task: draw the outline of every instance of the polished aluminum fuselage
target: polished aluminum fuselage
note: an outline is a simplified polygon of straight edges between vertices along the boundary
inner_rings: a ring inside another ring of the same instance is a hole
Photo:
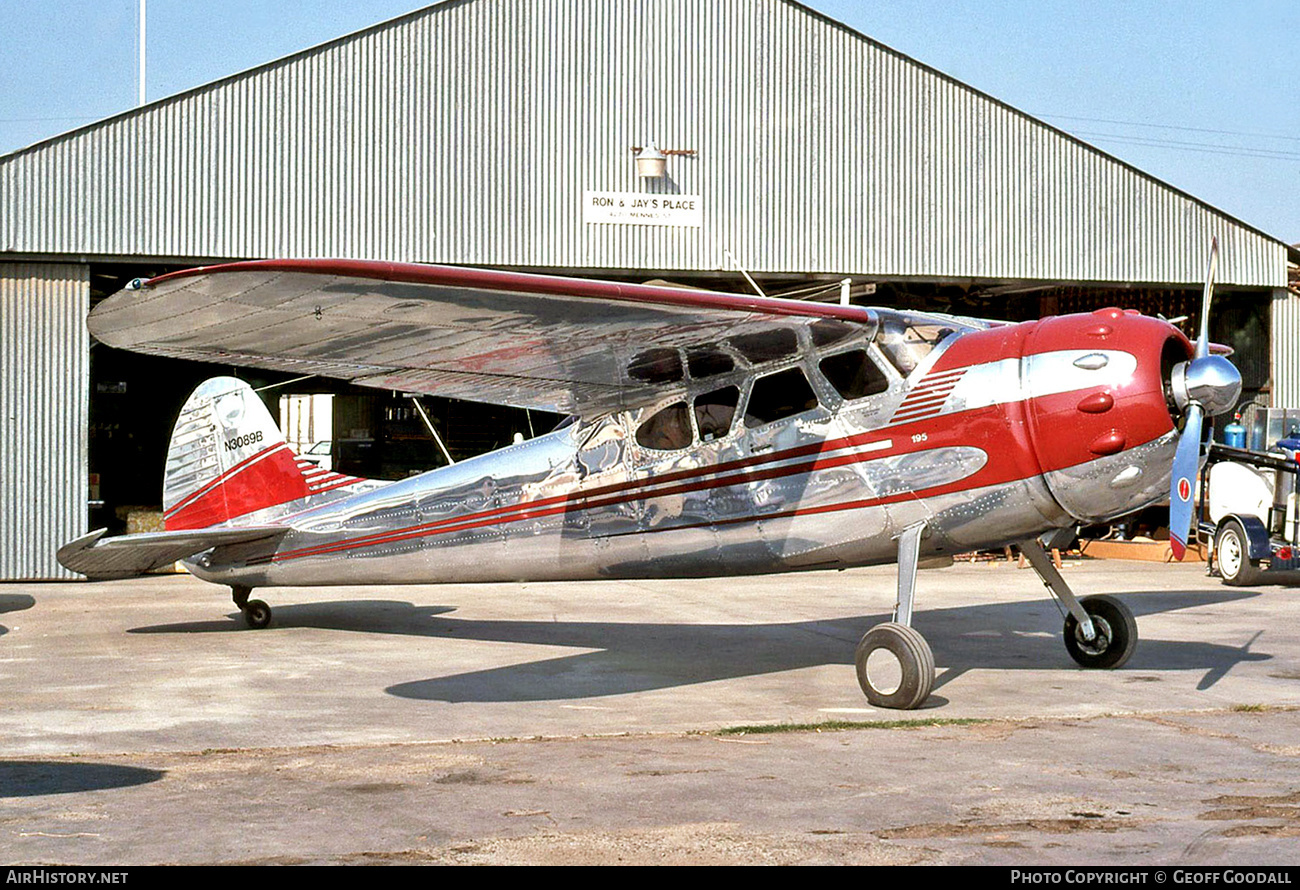
[[[802,367],[820,402],[817,408],[753,428],[737,419],[725,436],[675,451],[655,451],[637,443],[637,426],[660,404],[581,421],[527,442],[291,514],[244,517],[243,522],[284,524],[288,529],[272,548],[264,543],[219,547],[190,562],[193,573],[215,582],[252,587],[266,586],[714,576],[853,566],[894,561],[902,529],[925,521],[922,557],[993,547],[1087,520],[1128,512],[1161,496],[1176,439],[1173,431],[1116,454],[1045,471],[1026,438],[1028,404],[1042,393],[1070,395],[1106,382],[1079,360],[1099,353],[1080,349],[969,364],[940,397],[942,410],[917,415],[907,407],[909,394],[926,391],[929,370],[948,347],[940,347],[905,379],[881,360],[889,378],[888,390],[854,401],[843,401],[820,373],[814,349],[783,364]],[[1062,505],[1061,490],[1088,494],[1088,515]],[[732,376],[744,403],[758,374],[749,368]],[[1124,352],[1113,352],[1108,374],[1131,374]],[[683,394],[688,397],[720,384],[712,379]]]

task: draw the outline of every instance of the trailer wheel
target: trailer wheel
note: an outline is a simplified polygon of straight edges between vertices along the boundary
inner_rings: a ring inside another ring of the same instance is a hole
[[[1215,559],[1224,583],[1231,586],[1248,586],[1258,583],[1261,573],[1256,563],[1252,562],[1249,556],[1249,542],[1243,526],[1235,520],[1230,520],[1221,527],[1217,534],[1215,542]]]

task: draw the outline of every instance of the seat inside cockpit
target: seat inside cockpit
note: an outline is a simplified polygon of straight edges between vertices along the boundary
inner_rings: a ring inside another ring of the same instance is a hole
[[[921,322],[903,318],[891,318],[881,321],[875,340],[881,351],[903,377],[908,377],[929,355],[940,344],[957,333],[956,329],[951,325],[931,321]]]

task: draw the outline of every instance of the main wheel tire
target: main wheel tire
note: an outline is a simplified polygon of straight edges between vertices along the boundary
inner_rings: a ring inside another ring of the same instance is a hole
[[[243,616],[248,627],[255,629],[261,629],[266,627],[271,623],[272,611],[268,604],[258,599],[253,599],[248,601],[243,611]]]
[[[1224,583],[1231,586],[1248,586],[1258,583],[1260,575],[1257,565],[1249,559],[1249,542],[1243,526],[1234,520],[1225,523],[1216,536],[1215,545],[1215,559],[1221,576]]]
[[[880,707],[908,710],[920,707],[930,695],[933,686],[935,669],[931,649],[922,635],[910,627],[892,621],[872,627],[860,641],[855,654],[855,662],[859,684],[871,704]]]
[[[1136,622],[1131,610],[1119,600],[1105,595],[1085,597],[1079,602],[1092,620],[1096,636],[1092,641],[1084,640],[1078,620],[1072,615],[1067,615],[1064,626],[1064,641],[1068,652],[1077,663],[1085,668],[1108,669],[1118,668],[1128,661],[1136,648],[1138,636]]]

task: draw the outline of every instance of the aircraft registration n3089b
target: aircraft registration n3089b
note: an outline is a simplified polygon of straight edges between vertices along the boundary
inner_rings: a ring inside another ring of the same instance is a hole
[[[926,640],[911,626],[917,563],[1016,543],[1066,609],[1065,645],[1078,664],[1114,668],[1131,656],[1138,635],[1131,610],[1107,595],[1076,599],[1044,552],[1052,535],[1134,511],[1170,493],[1174,552],[1180,557],[1190,522],[1204,415],[1229,411],[1240,395],[1240,375],[1205,339],[1216,247],[1213,251],[1197,343],[1163,320],[1113,308],[1010,325],[952,316],[482,270],[356,261],[255,261],[187,270],[135,283],[94,308],[89,327],[102,343],[149,354],[345,379],[364,386],[541,409],[570,415],[549,434],[400,481],[367,480],[321,470],[296,457],[249,385],[228,376],[206,381],[189,397],[176,422],[164,471],[164,532],[106,538],[98,530],[59,549],[62,565],[93,578],[128,577],[180,559],[201,579],[229,586],[249,626],[264,627],[272,613],[250,590],[277,586],[717,576],[899,563],[895,619],[868,630],[855,652],[858,678],[870,702],[883,707],[918,708],[933,688],[934,659]],[[876,652],[892,653],[894,680],[876,677]]]

